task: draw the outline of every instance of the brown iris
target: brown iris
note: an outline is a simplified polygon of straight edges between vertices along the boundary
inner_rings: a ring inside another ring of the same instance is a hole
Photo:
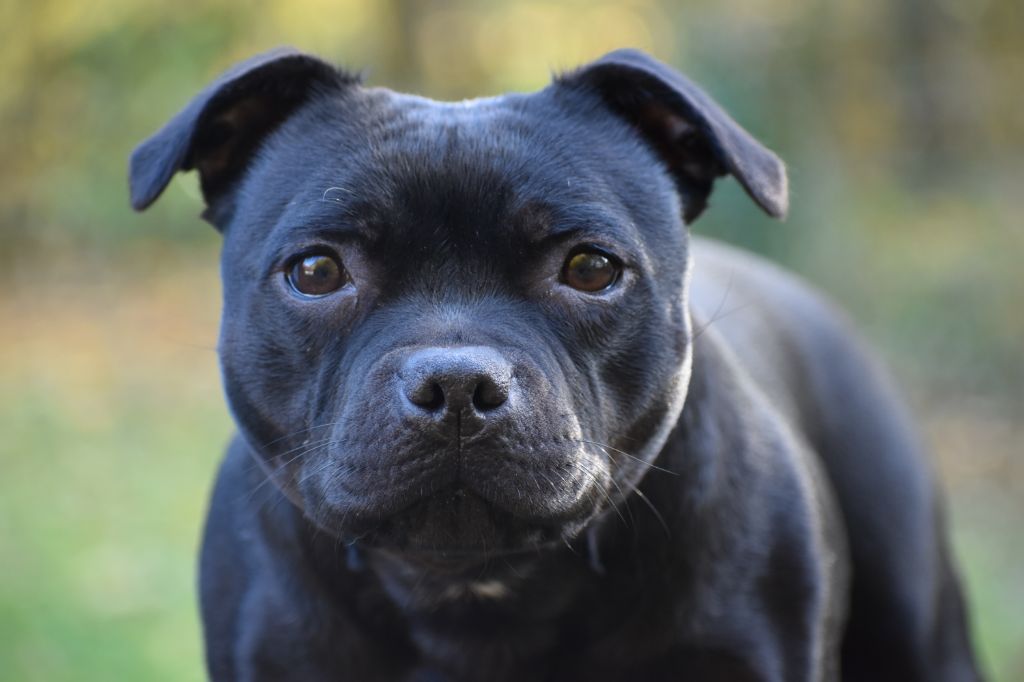
[[[339,289],[348,281],[348,275],[337,258],[329,254],[320,253],[301,256],[294,260],[286,275],[291,286],[298,292],[307,296],[323,296]]]
[[[562,274],[562,281],[573,288],[585,292],[592,293],[601,291],[608,288],[616,282],[621,272],[621,266],[618,260],[596,248],[587,248],[570,254],[563,267]]]

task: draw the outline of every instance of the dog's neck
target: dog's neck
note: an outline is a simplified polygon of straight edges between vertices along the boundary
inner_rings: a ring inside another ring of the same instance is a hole
[[[527,660],[550,661],[554,653],[550,650],[583,582],[573,576],[585,575],[585,564],[566,548],[546,552],[537,556],[492,556],[486,561],[460,566],[455,562],[416,560],[395,552],[354,545],[348,547],[313,526],[295,509],[278,506],[275,513],[286,514],[302,529],[298,536],[304,539],[294,548],[305,557],[305,565],[315,578],[317,594],[304,597],[318,603],[334,603],[339,612],[362,624],[359,636],[388,652],[395,662],[428,671],[443,671],[456,679],[474,679],[480,669],[491,669],[497,660],[517,669],[517,676],[500,679],[542,679],[540,674],[519,675],[518,665]]]
[[[367,551],[367,567],[378,579],[391,600],[405,612],[418,616],[442,613],[447,610],[496,614],[507,611],[515,615],[517,620],[540,621],[551,617],[571,600],[593,572],[581,544],[549,547],[532,552],[484,555],[473,559],[450,563],[426,562],[383,551]],[[558,595],[541,594],[552,590],[552,583],[563,581],[567,584],[558,589]]]

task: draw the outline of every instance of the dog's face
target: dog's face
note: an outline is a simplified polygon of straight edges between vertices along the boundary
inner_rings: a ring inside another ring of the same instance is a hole
[[[364,87],[315,59],[280,52],[245,63],[205,91],[162,131],[138,149],[131,168],[135,206],[150,204],[178,168],[198,167],[213,222],[223,231],[224,312],[220,350],[227,395],[238,425],[275,484],[319,526],[338,537],[409,552],[517,551],[568,539],[635,487],[656,456],[682,408],[689,374],[690,326],[685,303],[689,259],[684,221],[700,213],[714,177],[731,171],[768,212],[784,211],[784,175],[778,162],[687,81],[640,53],[620,51],[563,78],[539,93],[448,104]]]
[[[614,117],[579,117],[554,93],[443,105],[380,91],[356,90],[343,97],[324,98],[289,119],[268,142],[244,183],[224,249],[225,313],[220,347],[227,392],[238,421],[282,488],[318,523],[339,533],[373,533],[373,541],[449,549],[522,546],[570,535],[620,490],[633,485],[661,431],[675,418],[685,390],[688,329],[684,303],[686,248],[677,195],[651,153]]]

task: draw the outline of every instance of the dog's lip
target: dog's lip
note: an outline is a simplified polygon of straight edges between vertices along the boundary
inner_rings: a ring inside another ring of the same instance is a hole
[[[561,545],[559,540],[548,540],[517,547],[496,547],[492,548],[478,547],[441,547],[377,545],[370,543],[364,544],[367,550],[402,558],[427,559],[484,559],[531,554]]]
[[[557,541],[537,543],[526,547],[485,549],[477,548],[398,547],[369,545],[364,548],[370,556],[375,556],[389,563],[394,563],[411,568],[433,572],[454,573],[474,571],[496,559],[504,565],[509,565],[517,560],[527,560],[559,546]]]
[[[556,527],[566,520],[575,521],[581,516],[574,510],[552,511],[525,509],[515,504],[519,498],[510,494],[500,494],[491,481],[480,484],[460,478],[449,480],[430,481],[430,485],[420,489],[407,488],[399,495],[394,495],[383,500],[374,495],[367,495],[358,489],[346,490],[347,504],[350,517],[363,517],[364,523],[354,534],[365,536],[378,530],[381,526],[407,513],[412,509],[434,497],[448,495],[469,495],[481,498],[497,512],[517,521],[541,527]],[[319,491],[314,491],[313,496],[303,501],[307,508],[319,509]],[[462,551],[462,548],[443,548],[437,551]],[[435,551],[430,548],[424,547],[414,551]],[[507,459],[514,460],[516,455],[506,454]]]

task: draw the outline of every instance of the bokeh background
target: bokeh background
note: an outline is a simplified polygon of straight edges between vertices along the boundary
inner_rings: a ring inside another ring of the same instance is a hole
[[[982,661],[992,680],[1024,680],[1024,218],[1024,4],[1016,0],[873,0],[839,3],[822,0],[592,0],[556,3],[526,1],[288,0],[184,2],[7,0],[0,5],[0,680],[195,680],[203,676],[193,577],[197,543],[210,482],[231,426],[222,398],[214,349],[218,316],[217,235],[197,218],[202,206],[194,176],[179,177],[150,212],[134,216],[128,208],[124,167],[128,152],[234,60],[278,44],[292,44],[367,72],[366,80],[445,99],[543,87],[551,71],[572,66],[618,46],[644,47],[699,80],[745,125],[790,162],[792,216],[782,225],[761,217],[732,180],[722,181],[712,209],[693,228],[767,254],[803,274],[845,305],[896,373],[922,425],[951,501],[951,522]]]

